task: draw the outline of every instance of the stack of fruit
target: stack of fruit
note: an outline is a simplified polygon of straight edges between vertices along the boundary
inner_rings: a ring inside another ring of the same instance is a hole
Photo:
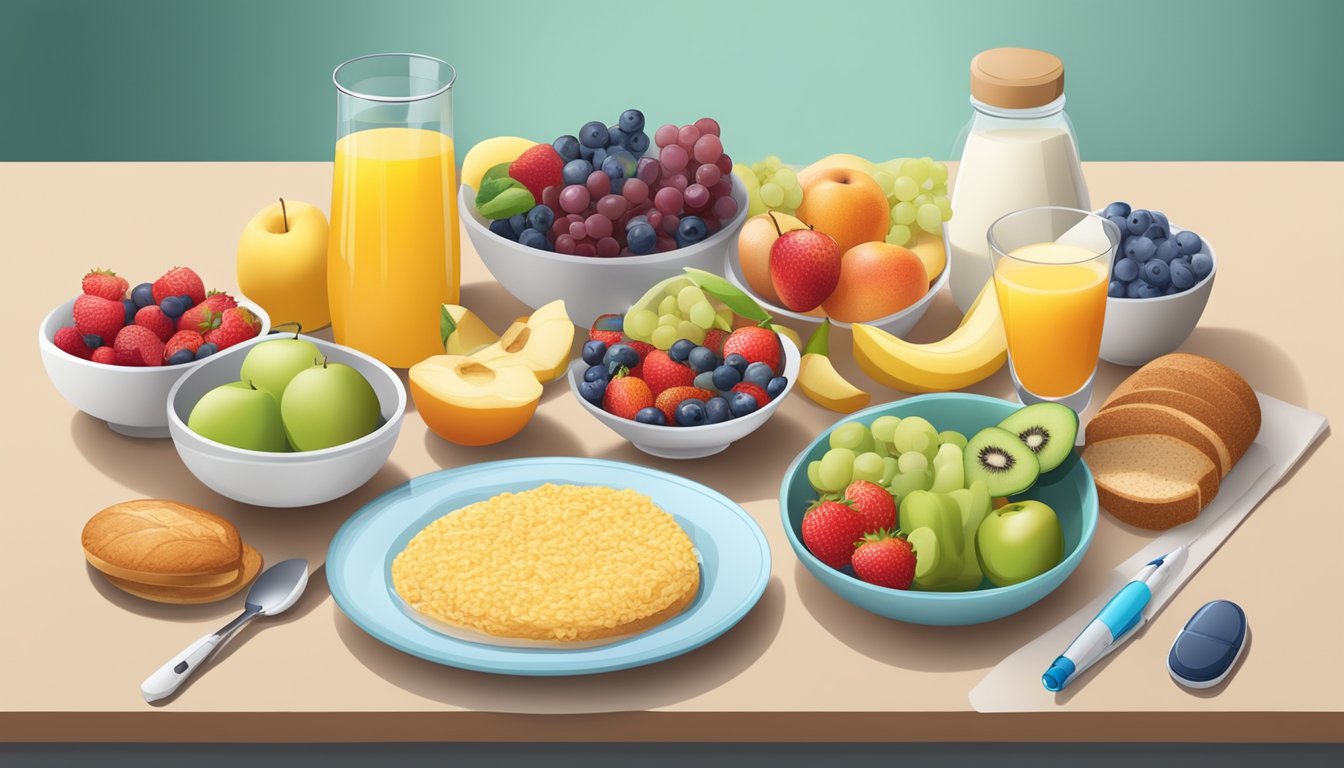
[[[1189,229],[1173,234],[1169,221],[1162,212],[1131,208],[1128,203],[1118,201],[1110,203],[1102,213],[1118,227],[1122,238],[1113,263],[1108,295],[1112,298],[1146,299],[1183,292],[1213,272],[1213,260],[1201,237]]]
[[[562,135],[550,145],[531,145],[508,162],[499,162],[482,173],[475,202],[478,212],[490,221],[491,232],[530,247],[573,255],[607,257],[641,255],[667,251],[701,242],[739,212],[731,193],[732,159],[724,153],[718,123],[708,116],[686,125],[663,125],[654,132],[657,156],[644,156],[651,149],[643,112],[629,108],[610,127],[597,120],[585,124],[577,135]],[[464,162],[464,170],[482,163],[473,153],[514,152],[520,145],[513,139],[503,142],[489,140],[473,148]]]
[[[202,280],[191,268],[175,267],[152,283],[141,283],[128,292],[129,282],[111,271],[94,269],[82,279],[82,294],[75,299],[73,310],[74,325],[58,329],[52,343],[68,354],[98,363],[136,367],[185,364],[200,359],[258,335],[262,326],[257,317],[226,293],[205,290]]]

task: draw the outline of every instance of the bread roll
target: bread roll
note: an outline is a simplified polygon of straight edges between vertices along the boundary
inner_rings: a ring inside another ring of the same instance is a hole
[[[106,577],[113,585],[126,592],[141,598],[157,602],[173,604],[198,604],[214,602],[233,596],[250,584],[261,570],[263,563],[261,555],[251,546],[244,544],[240,567],[234,580],[222,586],[207,587],[185,586],[168,586],[139,583],[111,576]]]
[[[109,576],[144,585],[206,588],[225,587],[234,583],[240,575],[243,546],[236,528],[227,520],[193,506],[157,499],[143,499],[116,504],[97,513],[85,524],[81,539],[86,558],[96,568]]]

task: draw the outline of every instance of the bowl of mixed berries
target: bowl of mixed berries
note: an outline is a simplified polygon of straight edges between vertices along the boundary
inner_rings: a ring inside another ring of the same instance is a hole
[[[175,267],[151,283],[141,283],[132,288],[126,279],[107,270],[92,270],[81,280],[81,293],[53,309],[41,322],[38,341],[44,366],[56,390],[76,408],[107,423],[115,432],[136,437],[168,437],[167,395],[180,376],[214,353],[270,331],[270,318],[259,306],[221,291],[207,291],[200,276],[188,267]]]
[[[665,124],[649,134],[642,111],[629,108],[611,125],[591,120],[575,134],[562,135],[549,144],[533,144],[507,162],[496,163],[476,179],[464,170],[464,183],[459,195],[460,216],[474,248],[499,283],[533,309],[560,297],[577,316],[595,316],[606,308],[632,303],[650,283],[678,274],[687,266],[718,271],[747,214],[747,190],[732,172],[733,160],[725,153],[718,122],[708,116],[684,125]]]

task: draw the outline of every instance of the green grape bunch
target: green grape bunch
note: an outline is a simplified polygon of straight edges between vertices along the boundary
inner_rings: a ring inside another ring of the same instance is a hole
[[[891,209],[891,227],[885,239],[887,243],[903,246],[912,241],[920,231],[941,236],[942,225],[953,217],[947,188],[948,170],[944,163],[934,161],[928,157],[917,158],[899,158],[879,163],[873,177],[886,195]]]

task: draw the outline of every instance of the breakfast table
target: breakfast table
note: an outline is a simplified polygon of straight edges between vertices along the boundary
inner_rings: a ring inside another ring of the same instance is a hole
[[[52,306],[74,295],[88,267],[111,267],[136,282],[180,263],[196,267],[209,286],[235,290],[234,249],[243,226],[257,209],[281,196],[328,206],[331,163],[32,163],[0,165],[0,231],[16,285],[5,305],[4,348],[14,353],[0,386],[12,410],[2,450],[9,501],[0,523],[0,574],[7,617],[0,643],[0,742],[334,742],[489,741],[912,742],[963,741],[1344,742],[1344,667],[1337,647],[1344,630],[1335,577],[1344,525],[1333,496],[1344,449],[1326,434],[1144,631],[1095,675],[1057,697],[1048,711],[981,715],[967,694],[1001,659],[1096,596],[1109,573],[1153,536],[1102,515],[1094,541],[1078,570],[1053,594],[1018,614],[981,626],[939,627],[902,624],[867,613],[826,590],[799,562],[787,543],[777,504],[781,477],[796,454],[839,417],[797,393],[758,431],[716,457],[681,462],[644,455],[586,414],[561,380],[548,386],[534,420],[518,436],[497,445],[469,449],[443,441],[409,408],[391,460],[364,486],[336,502],[301,509],[266,509],[233,502],[207,489],[185,469],[169,440],[125,438],[72,407],[50,386],[38,357],[33,329]],[[766,532],[773,571],[760,602],[737,626],[703,648],[651,666],[587,677],[505,677],[438,666],[379,643],[346,618],[330,596],[322,565],[336,529],[366,502],[411,478],[446,468],[524,456],[584,456],[643,464],[705,483],[742,505]],[[1085,163],[1092,201],[1126,200],[1160,210],[1214,242],[1223,264],[1202,322],[1181,349],[1210,356],[1235,368],[1261,393],[1344,420],[1344,348],[1330,335],[1340,322],[1344,259],[1331,234],[1344,178],[1342,163]],[[156,604],[120,592],[84,562],[79,533],[88,516],[114,503],[143,496],[178,500],[228,517],[270,563],[302,556],[313,568],[308,590],[288,613],[254,622],[175,698],[146,705],[138,684],[172,654],[238,613],[243,596],[194,607]],[[1171,640],[1198,606],[1223,597],[1245,607],[1254,638],[1234,678],[1202,694],[1175,685],[1164,667]],[[496,329],[528,310],[495,282],[462,237],[462,301]],[[868,381],[852,360],[849,333],[838,329],[830,341],[836,367],[882,402],[906,396]],[[1259,220],[1244,191],[1248,181],[1292,197],[1295,221]],[[940,339],[961,319],[949,295],[942,293],[910,337],[918,342]],[[1131,370],[1103,362],[1096,378],[1097,403]],[[980,394],[1012,398],[1007,368],[972,388]]]

